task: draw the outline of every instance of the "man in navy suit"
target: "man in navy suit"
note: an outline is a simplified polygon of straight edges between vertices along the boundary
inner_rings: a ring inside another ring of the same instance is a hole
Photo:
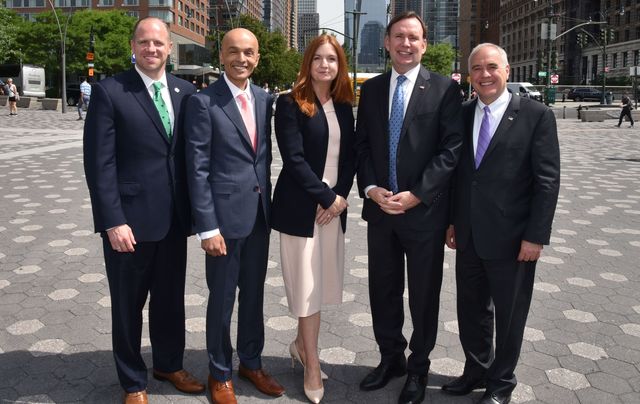
[[[427,46],[426,29],[421,17],[411,11],[394,17],[387,26],[385,45],[392,61],[392,71],[369,80],[362,86],[356,133],[358,160],[357,176],[360,196],[364,198],[362,216],[368,226],[367,234],[369,261],[369,292],[374,334],[380,349],[381,363],[363,379],[359,387],[365,391],[383,388],[393,378],[409,373],[399,398],[398,403],[418,403],[424,399],[430,362],[429,355],[435,344],[438,325],[439,299],[443,270],[445,232],[448,224],[450,179],[458,160],[462,138],[459,85],[451,79],[426,70],[420,63]],[[413,330],[409,346],[411,353],[407,361],[404,354],[408,343],[402,333],[404,315],[405,257],[409,300]]]
[[[154,378],[171,381],[181,392],[202,393],[206,387],[182,368],[185,343],[185,322],[184,299],[187,239],[191,232],[190,211],[186,185],[183,135],[181,131],[182,110],[187,97],[196,91],[192,85],[165,72],[165,65],[172,46],[167,25],[157,18],[144,18],[136,23],[131,42],[132,51],[136,58],[135,68],[94,84],[91,101],[84,129],[84,158],[85,172],[91,198],[95,228],[101,234],[112,305],[113,348],[119,380],[124,390],[126,403],[146,403],[147,369],[140,352],[142,325],[142,311],[149,293],[149,331],[153,354]]]
[[[281,396],[285,389],[262,369],[261,355],[264,344],[263,297],[268,255],[271,184],[270,182],[272,97],[259,87],[248,81],[259,60],[258,40],[249,30],[238,28],[227,32],[223,38],[220,59],[225,68],[225,74],[212,85],[190,98],[187,106],[185,127],[188,181],[195,227],[206,255],[206,277],[210,292],[207,310],[207,348],[209,359],[209,385],[212,401],[216,403],[236,403],[232,379],[232,349],[230,337],[230,326],[237,288],[239,293],[237,344],[236,349],[240,360],[239,375],[253,383],[261,392],[273,396]]]
[[[463,119],[466,124],[461,159],[456,171],[452,223],[447,232],[447,246],[456,249],[457,308],[460,338],[466,359],[463,375],[443,386],[443,390],[453,395],[465,395],[477,388],[486,387],[486,391],[479,404],[507,404],[517,383],[514,373],[520,352],[529,308],[532,297],[536,263],[544,245],[549,243],[553,218],[559,191],[560,175],[560,154],[554,113],[540,102],[508,92],[506,84],[510,69],[505,51],[497,45],[485,42],[473,49],[469,57],[471,83],[478,93],[478,98],[463,104]],[[496,347],[493,346],[494,320]]]

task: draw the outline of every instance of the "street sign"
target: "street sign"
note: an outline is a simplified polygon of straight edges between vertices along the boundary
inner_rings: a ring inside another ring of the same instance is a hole
[[[94,59],[94,53],[92,52],[87,52],[86,56],[86,60],[89,61],[93,61]]]
[[[456,72],[451,74],[451,78],[459,83],[460,83],[461,79],[461,74]]]
[[[557,74],[552,74],[550,78],[551,84],[558,84],[559,80],[559,75]]]
[[[94,70],[93,68],[89,68],[88,71],[88,76],[93,77],[94,75]]]
[[[547,76],[547,72],[545,71],[539,71],[538,73],[538,77],[545,77]]]
[[[94,63],[88,63],[88,67],[90,68],[94,68]]]

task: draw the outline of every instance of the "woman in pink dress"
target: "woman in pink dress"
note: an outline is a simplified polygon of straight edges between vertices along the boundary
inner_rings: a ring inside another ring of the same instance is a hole
[[[351,103],[353,99],[348,75],[346,58],[342,48],[332,35],[320,35],[309,44],[306,50],[298,79],[291,93],[278,97],[275,118],[275,132],[283,164],[274,192],[271,226],[280,233],[281,262],[289,310],[299,319],[297,336],[290,346],[291,358],[300,362],[304,368],[304,391],[310,402],[319,403],[324,393],[322,378],[327,378],[320,369],[318,346],[321,307],[325,304],[340,304],[342,299],[347,198],[352,185],[355,171],[354,140],[354,120]]]

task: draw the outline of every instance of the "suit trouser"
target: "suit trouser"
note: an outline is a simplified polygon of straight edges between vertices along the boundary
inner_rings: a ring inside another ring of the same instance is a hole
[[[147,368],[140,352],[142,328],[142,311],[149,293],[149,331],[152,350],[153,368],[165,372],[173,372],[183,368],[183,357],[185,345],[185,319],[184,298],[186,267],[187,238],[174,217],[171,228],[165,238],[156,242],[137,242],[134,253],[120,253],[112,250],[107,234],[102,233],[105,262],[111,297],[112,329],[112,339],[115,362],[120,383],[126,392],[134,392],[146,389],[147,383]]]
[[[418,231],[400,226],[401,218],[385,216],[379,223],[368,223],[369,291],[374,334],[380,349],[382,362],[389,362],[404,354],[407,342],[402,333],[404,319],[405,255],[407,263],[407,278],[409,301],[413,330],[409,346],[411,353],[408,359],[407,369],[410,373],[426,375],[430,365],[429,354],[435,345],[438,325],[439,301],[443,269],[445,230]]]
[[[515,387],[517,383],[514,373],[520,353],[527,318],[533,291],[536,262],[519,262],[514,259],[496,260],[483,260],[478,255],[471,240],[465,251],[457,250],[456,259],[457,308],[460,338],[466,359],[464,373],[479,378],[487,378],[487,391],[492,392],[510,393]],[[495,318],[496,344],[494,353],[493,344],[494,320]]]
[[[228,255],[215,257],[206,254],[206,279],[210,291],[207,309],[206,337],[211,377],[219,381],[230,380],[232,375],[232,348],[230,334],[231,318],[238,288],[238,314],[237,351],[241,364],[249,369],[261,369],[261,355],[264,343],[263,299],[269,247],[269,234],[261,205],[260,204],[252,233],[244,239],[225,239]]]

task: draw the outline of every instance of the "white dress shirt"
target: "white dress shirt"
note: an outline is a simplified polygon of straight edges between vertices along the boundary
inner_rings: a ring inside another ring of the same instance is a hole
[[[494,101],[488,105],[491,111],[490,118],[490,138],[491,140],[511,100],[511,93],[505,89],[503,93]],[[488,104],[484,104],[478,97],[477,106],[475,110],[473,132],[473,141],[474,157],[476,152],[480,128],[484,114],[484,107]]]
[[[151,78],[141,71],[136,64],[135,68],[138,73],[141,77],[148,92],[153,101],[155,94],[155,90],[153,86],[154,82],[160,82],[162,85],[161,91],[161,95],[167,107],[169,113],[171,125],[173,129],[175,121],[175,116],[173,107],[171,99],[170,90],[167,83],[166,73],[163,72],[162,76],[159,80],[155,80]]]

